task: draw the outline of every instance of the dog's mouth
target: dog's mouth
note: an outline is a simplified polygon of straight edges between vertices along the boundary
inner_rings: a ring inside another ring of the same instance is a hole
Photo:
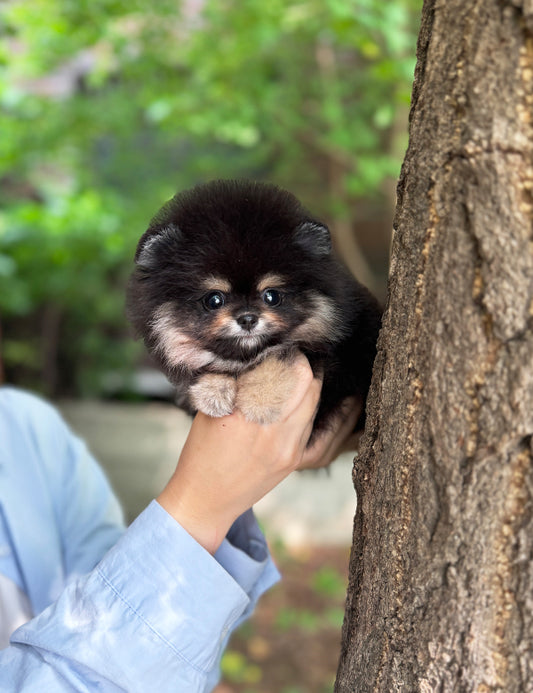
[[[250,362],[261,356],[264,352],[277,345],[279,340],[269,333],[252,331],[248,332],[243,331],[242,334],[222,337],[217,340],[211,347],[213,351],[218,356],[227,359],[246,362]]]
[[[244,332],[243,334],[238,336],[234,338],[239,344],[248,345],[258,345],[266,341],[265,335],[264,333]]]
[[[263,336],[259,335],[248,334],[235,339],[235,343],[240,356],[246,360],[250,360],[255,358],[261,354],[268,346],[270,340],[265,339],[264,334]]]

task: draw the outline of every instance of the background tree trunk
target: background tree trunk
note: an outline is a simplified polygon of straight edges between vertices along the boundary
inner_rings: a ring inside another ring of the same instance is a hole
[[[358,499],[342,651],[335,691],[506,691],[533,691],[533,473],[532,468],[533,388],[533,3],[529,0],[425,0],[410,121],[410,143],[399,184],[389,294],[369,402],[367,427],[353,475]]]

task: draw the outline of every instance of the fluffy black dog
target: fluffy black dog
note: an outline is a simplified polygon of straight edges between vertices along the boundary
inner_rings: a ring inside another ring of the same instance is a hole
[[[336,413],[342,401],[350,395],[365,400],[369,385],[381,318],[380,306],[370,292],[355,280],[333,255],[328,227],[312,217],[292,194],[272,185],[245,181],[215,181],[176,195],[159,211],[140,240],[135,257],[136,266],[128,288],[127,313],[136,330],[178,390],[178,403],[190,412],[200,410],[212,416],[224,416],[238,407],[247,418],[264,423],[275,420],[292,384],[290,361],[297,349],[306,354],[314,371],[324,373],[323,389],[313,432],[322,430]]]

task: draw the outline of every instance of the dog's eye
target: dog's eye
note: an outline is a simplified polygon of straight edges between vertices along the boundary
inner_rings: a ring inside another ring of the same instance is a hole
[[[209,310],[217,310],[225,305],[225,296],[222,292],[218,291],[212,291],[205,295],[202,300],[204,307]]]
[[[266,289],[262,294],[262,298],[265,303],[266,304],[271,307],[276,307],[280,305],[282,301],[282,293],[275,289]]]

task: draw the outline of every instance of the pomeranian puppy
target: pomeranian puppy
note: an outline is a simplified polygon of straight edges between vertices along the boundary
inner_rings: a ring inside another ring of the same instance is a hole
[[[160,209],[139,241],[135,257],[136,266],[127,289],[127,311],[129,319],[178,392],[178,404],[191,413],[199,410],[211,416],[225,416],[237,408],[250,420],[265,423],[275,421],[293,384],[290,362],[297,349],[306,355],[315,373],[324,372],[322,394],[312,434],[324,429],[337,413],[343,400],[351,395],[364,402],[369,386],[381,319],[379,303],[333,255],[329,231],[325,225],[311,216],[292,194],[273,185],[251,181],[213,181],[176,195]]]

